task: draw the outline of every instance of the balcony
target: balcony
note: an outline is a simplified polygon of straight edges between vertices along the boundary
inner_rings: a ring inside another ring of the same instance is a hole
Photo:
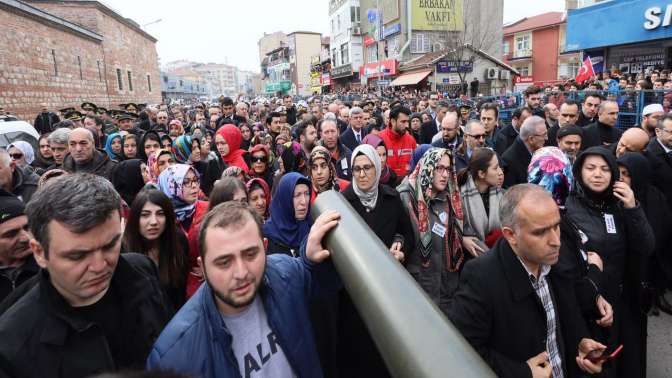
[[[530,59],[532,56],[532,49],[518,49],[513,52],[511,59],[514,60]]]

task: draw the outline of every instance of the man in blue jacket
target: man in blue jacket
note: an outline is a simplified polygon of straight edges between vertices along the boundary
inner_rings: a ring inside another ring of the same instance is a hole
[[[202,222],[199,238],[200,251],[199,264],[203,271],[206,281],[170,322],[158,338],[147,361],[147,370],[160,369],[169,370],[201,377],[248,377],[252,376],[303,377],[321,377],[322,373],[313,337],[308,308],[309,299],[318,295],[320,290],[331,288],[338,290],[338,280],[330,262],[317,265],[328,257],[330,253],[320,244],[324,234],[338,224],[339,215],[334,212],[326,213],[316,219],[299,258],[279,254],[267,256],[261,230],[261,220],[254,210],[237,202],[227,202],[218,206],[206,215]]]

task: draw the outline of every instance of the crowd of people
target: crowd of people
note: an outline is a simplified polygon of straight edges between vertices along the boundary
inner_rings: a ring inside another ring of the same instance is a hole
[[[501,104],[485,102],[455,106],[434,91],[387,98],[368,94],[351,102],[317,96],[295,104],[292,95],[249,102],[222,97],[219,102],[172,105],[122,104],[119,110],[107,110],[90,103],[60,111],[61,117],[45,108],[33,124],[41,135],[36,148],[19,140],[0,150],[0,345],[0,377],[85,377],[113,371],[171,371],[171,376],[318,377],[383,377],[392,375],[331,262],[322,238],[339,223],[340,215],[332,211],[313,218],[310,207],[322,191],[338,191],[396,259],[499,377],[646,377],[647,316],[672,312],[664,296],[671,283],[672,117],[661,101],[644,106],[640,124],[625,131],[615,127],[623,102],[590,90],[551,101],[542,87],[531,86],[506,127],[500,121]],[[623,352],[611,355],[622,344]]]

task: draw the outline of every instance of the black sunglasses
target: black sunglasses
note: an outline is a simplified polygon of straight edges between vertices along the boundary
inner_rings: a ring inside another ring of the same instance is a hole
[[[252,162],[266,162],[266,157],[254,157],[254,155],[251,159]]]

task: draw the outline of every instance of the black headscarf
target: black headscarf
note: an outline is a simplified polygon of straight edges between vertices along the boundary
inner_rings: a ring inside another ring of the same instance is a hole
[[[573,173],[575,181],[573,192],[579,197],[589,202],[593,207],[604,208],[613,204],[616,202],[616,198],[613,194],[613,187],[615,182],[619,180],[620,176],[616,160],[609,150],[600,146],[589,148],[580,154],[577,158],[573,166]],[[603,192],[599,193],[593,192],[584,182],[581,174],[583,165],[588,156],[600,156],[605,160],[611,172],[611,180],[608,186]]]
[[[647,159],[641,153],[635,152],[628,152],[618,158],[617,163],[627,168],[631,179],[631,188],[635,194],[635,198],[639,201],[645,203],[647,202],[647,194],[650,183],[651,169]]]
[[[143,161],[139,159],[131,159],[123,161],[118,164],[113,176],[113,183],[115,188],[126,203],[130,206],[135,198],[138,192],[143,189],[145,183],[143,179],[141,167]]]
[[[159,148],[163,148],[161,145],[161,138],[158,132],[154,131],[146,131],[142,136],[139,143],[137,144],[138,154],[139,157],[146,162],[148,158],[145,153],[145,143],[146,141],[149,137],[151,135],[155,136],[156,140],[159,144]]]

